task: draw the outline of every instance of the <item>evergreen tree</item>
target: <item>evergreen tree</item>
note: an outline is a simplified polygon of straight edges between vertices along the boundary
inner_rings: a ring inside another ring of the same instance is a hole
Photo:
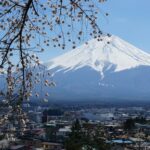
[[[66,140],[66,144],[65,146],[66,150],[109,150],[109,146],[105,143],[105,141],[103,137],[104,137],[104,135],[102,131],[103,131],[103,129],[98,127],[96,128],[92,128],[92,129],[81,127],[81,125],[79,121],[80,120],[76,120],[72,127],[72,131],[67,141]]]

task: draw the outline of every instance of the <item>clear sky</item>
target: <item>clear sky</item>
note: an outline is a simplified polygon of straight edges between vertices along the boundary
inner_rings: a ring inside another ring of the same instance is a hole
[[[137,47],[145,51],[150,53],[150,0],[107,0],[107,2],[102,4],[100,7],[102,13],[98,22],[99,26],[101,27],[104,32],[107,32],[118,36],[132,44]],[[42,61],[46,61],[61,54],[62,54],[68,50],[63,50],[55,48],[50,48],[51,50],[42,54],[40,54],[41,56]],[[102,15],[103,13],[104,15],[106,11],[110,14],[107,18]]]

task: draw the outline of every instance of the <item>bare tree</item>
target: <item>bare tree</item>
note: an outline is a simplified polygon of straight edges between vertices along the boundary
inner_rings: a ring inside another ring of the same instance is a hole
[[[24,100],[26,100],[33,94],[38,97],[40,95],[37,93],[32,93],[33,84],[39,83],[39,74],[34,72],[37,67],[40,69],[42,66],[38,57],[36,54],[42,52],[50,46],[57,47],[64,49],[66,48],[67,43],[71,43],[73,49],[75,48],[77,43],[87,37],[91,36],[101,41],[101,35],[103,34],[97,23],[98,16],[99,12],[99,4],[106,0],[4,0],[0,2],[0,76],[6,78],[6,87],[0,91],[0,95],[6,99],[6,104],[11,108],[13,112],[17,110],[17,114],[21,114],[21,105]],[[55,84],[49,80],[45,80],[43,84],[46,86],[54,86]],[[2,120],[6,121],[8,117]],[[107,12],[105,15],[108,16]],[[48,93],[45,95],[48,96]],[[48,76],[50,75],[48,72]]]

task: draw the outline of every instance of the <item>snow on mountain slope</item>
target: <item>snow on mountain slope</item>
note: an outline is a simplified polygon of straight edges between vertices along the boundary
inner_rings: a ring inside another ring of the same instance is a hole
[[[116,36],[103,36],[101,41],[97,41],[97,39],[88,40],[88,44],[84,44],[77,48],[68,52],[49,61],[45,64],[49,70],[46,71],[53,73],[53,78],[56,83],[56,87],[50,90],[50,95],[51,99],[62,100],[94,100],[101,100],[102,98],[125,99],[149,99],[150,95],[150,54],[147,53],[135,47]],[[48,88],[42,90],[49,92]]]
[[[108,70],[113,66],[115,66],[115,72],[121,71],[127,69],[134,68],[141,65],[146,65],[150,66],[150,55],[147,53],[135,47],[116,36],[110,36],[112,37],[104,36],[102,37],[103,41],[97,41],[97,39],[93,39],[88,42],[88,44],[84,44],[81,46],[60,56],[53,59],[47,63],[46,64],[49,70],[59,67],[59,70],[56,71],[58,71],[65,70],[66,72],[70,70],[76,70],[83,67],[88,66],[99,72],[103,77],[104,75],[104,71]]]

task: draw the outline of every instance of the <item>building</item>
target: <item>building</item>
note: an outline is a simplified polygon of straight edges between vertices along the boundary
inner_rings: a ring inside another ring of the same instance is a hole
[[[42,145],[44,150],[62,150],[62,144],[56,143],[47,142],[43,142]]]

